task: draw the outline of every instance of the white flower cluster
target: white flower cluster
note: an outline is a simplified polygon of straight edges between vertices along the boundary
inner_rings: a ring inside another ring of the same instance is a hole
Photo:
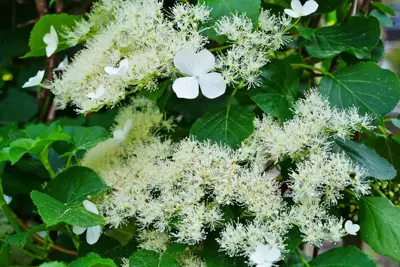
[[[363,195],[369,193],[369,185],[365,182],[366,173],[359,165],[355,164],[344,154],[331,152],[332,141],[336,138],[349,138],[354,132],[363,128],[372,129],[372,118],[367,116],[360,116],[355,108],[340,110],[330,106],[328,101],[320,96],[315,90],[307,94],[305,99],[299,100],[294,107],[294,117],[281,125],[269,117],[265,117],[260,120],[256,120],[256,130],[242,145],[241,149],[242,159],[249,161],[252,165],[263,166],[269,160],[276,162],[289,158],[297,163],[296,169],[291,171],[288,183],[290,193],[287,195],[292,198],[295,204],[290,211],[291,223],[298,226],[304,237],[304,241],[319,246],[323,240],[338,241],[345,232],[343,228],[343,220],[329,214],[328,210],[331,206],[336,205],[338,200],[342,198],[344,189],[350,189],[357,195]]]
[[[343,189],[349,189],[359,196],[368,192],[368,186],[361,181],[365,174],[361,168],[342,154],[335,154],[329,151],[329,139],[337,136],[346,137],[361,127],[370,128],[368,118],[353,114],[354,110],[341,111],[332,107],[316,93],[312,92],[296,104],[294,118],[281,125],[266,117],[256,123],[256,130],[243,144],[240,150],[234,151],[229,148],[207,142],[199,142],[189,138],[176,143],[157,135],[160,129],[171,129],[171,122],[164,119],[162,115],[150,101],[143,99],[133,99],[133,106],[122,109],[114,129],[122,129],[128,120],[132,126],[121,143],[111,139],[98,145],[85,155],[82,164],[95,170],[113,190],[106,194],[97,204],[101,212],[112,227],[119,227],[133,217],[141,228],[157,230],[157,234],[144,229],[140,237],[143,248],[161,251],[167,236],[160,242],[161,233],[167,233],[171,240],[191,245],[197,244],[206,238],[208,232],[218,228],[223,228],[218,242],[222,251],[231,256],[250,256],[262,244],[263,248],[275,252],[268,258],[252,257],[258,262],[266,261],[269,265],[281,258],[281,253],[275,253],[277,248],[283,254],[285,236],[291,227],[298,226],[304,237],[304,241],[318,245],[324,240],[336,241],[344,235],[343,220],[330,214],[328,209],[342,197]],[[288,181],[277,182],[275,172],[265,173],[265,162],[278,160],[291,157],[298,165],[290,172]],[[231,206],[241,207],[243,217],[226,220],[226,210]],[[287,204],[282,193],[284,187],[290,188],[285,197],[291,197],[294,205]],[[303,140],[308,141],[313,145],[309,146]]]
[[[76,22],[75,26],[71,28],[64,28],[64,30],[61,34],[65,40],[67,40],[68,45],[73,46],[86,41],[89,38],[95,34],[106,28],[106,25],[112,21],[115,17],[117,10],[118,5],[117,5],[115,0],[99,0],[93,4],[92,8],[90,13],[86,14],[86,18],[84,18]]]
[[[113,106],[126,96],[128,88],[129,92],[143,89],[150,90],[157,88],[157,79],[165,77],[170,77],[175,71],[173,60],[176,53],[184,49],[195,51],[200,51],[208,40],[200,34],[198,23],[208,20],[208,13],[204,6],[179,5],[172,9],[172,19],[167,18],[162,11],[162,2],[157,0],[107,1],[100,2],[93,14],[97,19],[106,9],[114,14],[113,18],[106,22],[97,33],[90,37],[85,44],[86,48],[78,53],[61,77],[56,77],[50,86],[55,96],[55,103],[58,108],[65,108],[67,104],[71,103],[77,107],[78,112],[85,113],[99,108],[105,105]]]
[[[139,242],[139,246],[137,246],[141,249],[153,251],[160,253],[164,252],[167,248],[167,246],[170,241],[170,236],[166,233],[161,232],[157,232],[153,230],[143,230],[137,235],[137,239]]]
[[[301,99],[295,104],[294,109],[295,114],[293,118],[285,122],[281,125],[277,123],[271,118],[266,116],[261,119],[256,119],[255,124],[256,130],[250,138],[245,141],[242,147],[242,152],[247,158],[253,156],[252,162],[260,163],[264,162],[268,159],[275,161],[279,161],[289,157],[297,160],[301,160],[311,152],[327,151],[330,147],[333,139],[338,137],[345,139],[350,137],[354,132],[363,128],[372,129],[371,124],[372,118],[368,116],[360,116],[355,108],[341,110],[330,106],[328,100],[324,99],[314,90],[307,94],[305,99]]]
[[[250,87],[259,85],[259,76],[261,67],[267,64],[269,60],[269,52],[278,50],[291,39],[285,35],[290,26],[291,22],[291,18],[285,15],[278,17],[267,10],[262,10],[259,16],[258,28],[254,30],[254,26],[251,20],[245,14],[225,17],[216,22],[215,29],[218,35],[226,35],[228,39],[232,42],[232,48],[228,49],[226,54],[221,54],[217,60],[217,67],[221,72],[227,82],[234,84],[242,80]]]

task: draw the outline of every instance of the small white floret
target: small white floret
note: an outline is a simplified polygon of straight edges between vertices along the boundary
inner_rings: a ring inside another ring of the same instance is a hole
[[[360,226],[358,224],[354,224],[351,220],[347,220],[345,223],[345,229],[348,234],[353,235],[357,235],[358,230],[359,232]]]
[[[121,77],[125,75],[129,69],[129,60],[127,59],[123,59],[117,68],[106,66],[105,69],[104,69],[107,74],[113,77]]]
[[[10,204],[13,198],[13,197],[3,194],[4,199],[6,203],[6,204]]]
[[[174,61],[175,67],[181,72],[191,77],[178,78],[173,85],[173,89],[179,98],[193,99],[197,97],[199,93],[199,86],[204,96],[210,99],[213,99],[218,97],[225,93],[226,89],[226,84],[224,78],[220,73],[210,72],[216,66],[214,54],[205,49],[198,53],[185,49],[176,54]]]
[[[58,36],[56,31],[52,25],[50,28],[50,32],[45,34],[43,38],[43,41],[46,45],[46,56],[49,57],[57,50],[58,44]]]
[[[288,15],[294,18],[298,18],[300,17],[307,16],[315,12],[318,8],[318,3],[313,0],[311,0],[307,1],[303,6],[300,1],[301,0],[292,0],[291,3],[291,8],[293,9],[285,9],[284,12]]]
[[[98,100],[102,99],[105,95],[106,91],[104,85],[100,85],[96,90],[94,93],[89,93],[88,92],[87,97],[94,100]]]
[[[258,267],[268,267],[273,266],[274,262],[278,261],[281,256],[281,251],[276,247],[271,247],[264,245],[260,244],[259,246],[258,244],[255,250],[250,256],[250,260]]]
[[[68,64],[68,57],[66,56],[63,60],[63,61],[59,63],[59,65],[53,70],[56,71],[65,71]]]
[[[119,143],[123,142],[128,134],[132,127],[132,121],[131,119],[127,121],[126,121],[124,125],[123,129],[119,129],[114,131],[113,134],[113,139],[117,141]]]
[[[101,227],[98,225],[91,227],[87,228],[83,228],[78,226],[73,226],[72,230],[75,234],[79,235],[85,232],[86,230],[86,239],[87,243],[91,245],[96,243],[99,239],[101,234]],[[83,203],[85,209],[97,215],[99,214],[99,212],[95,204],[87,200],[84,200]]]
[[[39,85],[43,79],[45,71],[44,70],[42,71],[38,71],[38,73],[34,76],[30,78],[29,79],[22,87],[23,88],[31,87]]]

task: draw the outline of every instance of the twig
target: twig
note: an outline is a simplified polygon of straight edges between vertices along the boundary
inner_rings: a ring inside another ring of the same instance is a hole
[[[78,256],[78,252],[74,250],[71,250],[55,244],[51,244],[49,245],[50,249],[72,256]],[[45,240],[41,237],[35,233],[31,235],[39,244],[43,245],[45,244]],[[18,219],[18,223],[25,231],[29,231],[30,229],[22,220]]]
[[[339,65],[339,56],[335,56],[332,61],[330,68],[328,72],[331,73],[335,72],[337,69]]]
[[[27,21],[16,25],[17,28],[21,28],[34,24],[39,20],[37,19],[32,19]]]
[[[355,16],[357,12],[358,2],[358,0],[353,0],[352,10],[351,12],[351,16]]]

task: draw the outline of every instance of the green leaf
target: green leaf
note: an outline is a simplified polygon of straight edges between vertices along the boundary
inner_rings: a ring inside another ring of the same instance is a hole
[[[379,62],[384,58],[385,54],[385,48],[382,40],[380,40],[376,46],[371,50],[371,58],[374,62],[378,63]]]
[[[307,28],[296,27],[296,29],[300,35],[302,37],[306,39],[307,40],[312,40],[315,32],[316,30],[317,29]]]
[[[57,51],[56,49],[55,53],[69,48],[65,40],[61,35],[62,30],[63,26],[70,27],[74,26],[76,21],[80,18],[78,16],[63,14],[52,14],[43,16],[35,25],[32,30],[29,41],[29,45],[32,50],[21,58],[33,57],[46,56],[46,50],[45,52],[46,45],[43,41],[44,35],[50,32],[50,27],[53,26],[57,33],[59,41]]]
[[[153,252],[155,251],[140,250],[132,254],[132,255],[129,261],[129,267],[157,267],[161,266],[170,267],[180,267],[180,265],[176,258],[180,254],[184,252],[185,246],[181,244],[174,243],[170,245],[165,252],[161,253]]]
[[[392,16],[396,16],[396,14],[393,8],[380,2],[374,1],[372,1],[371,4],[376,7],[382,12],[388,14]]]
[[[51,262],[47,263],[44,263],[38,266],[41,267],[66,267],[68,266],[61,262]]]
[[[340,5],[345,1],[343,0],[317,0],[315,1],[319,4],[317,12],[323,13],[327,13],[333,11]]]
[[[265,113],[283,120],[290,118],[292,114],[291,108],[297,99],[299,91],[299,79],[296,73],[291,66],[291,65],[282,60],[275,60],[261,69],[261,73],[260,77],[262,82],[261,86],[251,91],[251,98]]]
[[[137,231],[137,227],[136,222],[132,222],[130,223],[122,226],[118,228],[113,228],[104,233],[104,234],[117,240],[123,246],[128,244],[132,239],[135,235]]]
[[[55,2],[55,0],[50,0],[49,5],[50,8]]]
[[[360,210],[359,219],[360,217],[360,236],[368,245],[378,253],[392,258],[400,262],[400,217],[400,209],[394,206],[387,198],[379,197],[365,197],[361,199],[359,204]]]
[[[396,171],[392,165],[385,159],[378,155],[374,149],[366,146],[364,144],[355,142],[350,140],[337,139],[335,142],[353,161],[361,166],[366,170],[368,177],[372,177],[381,180],[389,180],[395,178],[396,174]]]
[[[49,126],[41,125],[31,125],[26,129],[27,135],[34,139],[24,138],[18,139],[10,144],[9,157],[12,164],[15,164],[24,154],[28,153],[32,153],[38,155],[48,148],[54,142],[58,141],[71,142],[69,135],[65,133],[63,129],[57,121]]]
[[[209,112],[195,122],[190,130],[190,134],[195,136],[200,141],[211,139],[213,142],[225,144],[233,148],[237,148],[241,143],[245,139],[254,131],[254,113],[250,110],[246,108],[234,106],[231,106],[216,112]]]
[[[377,153],[381,156],[388,160],[391,165],[397,170],[397,175],[396,180],[400,179],[399,178],[400,168],[400,144],[396,143],[392,138],[379,134],[375,134],[371,133],[373,134],[368,134],[368,138],[364,139],[365,143],[369,146],[374,147]]]
[[[153,91],[143,90],[140,91],[139,95],[142,95],[147,98],[153,101],[155,101],[161,97],[166,89],[172,84],[172,82],[171,80],[167,80],[161,83],[160,83],[157,89]]]
[[[6,97],[0,101],[0,123],[15,123],[26,122],[30,120],[38,111],[38,104],[35,98],[27,93],[14,88],[9,88],[8,92]]]
[[[22,139],[18,139],[10,144],[9,157],[10,160],[12,164],[16,163],[23,155],[32,149],[35,143],[35,141],[31,139],[21,138]]]
[[[1,246],[0,253],[0,267],[9,267],[10,265],[9,249],[9,245],[7,244],[5,244]]]
[[[104,127],[97,126],[93,126],[95,127],[81,127],[81,130],[77,132],[73,135],[73,140],[74,146],[72,151],[67,153],[61,156],[75,155],[80,151],[85,151],[90,149],[97,145],[97,144],[110,138],[110,132],[103,128]]]
[[[49,182],[46,188],[46,193],[47,193],[54,198],[68,205],[77,205],[82,204],[83,201],[88,199],[88,196],[95,197],[97,196],[109,188],[94,171],[86,167],[75,166],[65,170],[57,175],[54,179]]]
[[[303,240],[302,236],[298,228],[296,227],[295,227],[291,229],[287,235],[287,239],[285,241],[285,250],[286,252],[284,257],[284,261],[287,262],[289,258],[289,257],[297,248],[302,242]]]
[[[348,52],[354,55],[358,58],[371,58],[371,51],[377,44],[380,39],[380,27],[379,23],[375,18],[351,17],[347,23],[333,26],[320,28],[316,30],[311,40],[305,40],[305,46],[309,54],[314,57],[321,58],[327,58],[335,56],[343,52]]]
[[[321,94],[326,96],[331,104],[340,108],[349,108],[355,105],[359,110],[360,115],[368,113],[374,115],[377,119],[381,120],[382,116],[392,111],[397,104],[400,98],[400,84],[399,79],[396,74],[388,70],[383,69],[373,63],[359,63],[345,68],[329,76],[325,76],[320,83],[319,90]]]
[[[313,267],[344,267],[376,267],[377,265],[363,252],[357,248],[352,246],[343,247],[331,249],[328,251],[320,255],[311,261],[309,265]]]
[[[211,18],[207,25],[207,26],[212,28],[204,31],[205,35],[212,39],[222,43],[225,41],[225,37],[217,35],[215,31],[212,27],[215,25],[216,21],[225,16],[231,16],[236,13],[245,13],[252,20],[254,25],[257,25],[257,22],[260,10],[261,4],[261,0],[222,0],[200,0],[199,3],[203,3],[211,9]]]
[[[375,9],[371,11],[369,15],[375,17],[380,23],[382,27],[387,27],[387,28],[395,26],[393,20],[384,13],[376,9]]]
[[[112,259],[104,259],[97,254],[92,252],[86,256],[78,259],[72,262],[67,266],[70,267],[117,267],[117,266]]]
[[[37,191],[31,191],[31,197],[34,203],[37,207],[38,211],[46,225],[49,227],[61,222],[86,228],[98,225],[104,224],[104,219],[100,216],[86,210],[80,206],[69,206],[57,200],[46,194],[41,193]]]
[[[140,250],[132,254],[129,261],[129,267],[156,267],[160,266],[159,263],[160,254],[156,252],[152,251],[144,250]],[[176,266],[179,266],[178,261]]]
[[[25,245],[28,237],[35,233],[46,230],[46,225],[44,224],[42,224],[32,228],[28,231],[19,233],[11,236],[7,236],[4,241],[9,244],[18,246],[22,249]]]

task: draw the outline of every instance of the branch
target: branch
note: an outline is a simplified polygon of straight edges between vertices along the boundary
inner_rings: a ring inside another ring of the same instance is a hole
[[[78,256],[78,252],[74,250],[71,250],[55,244],[51,244],[49,245],[50,249],[72,256]],[[45,240],[37,234],[35,232],[32,236],[39,244],[43,245],[45,244]],[[25,231],[29,231],[30,229],[22,220],[18,219],[18,223]]]
[[[355,16],[357,12],[358,2],[358,0],[353,0],[352,10],[351,12],[351,16]]]

